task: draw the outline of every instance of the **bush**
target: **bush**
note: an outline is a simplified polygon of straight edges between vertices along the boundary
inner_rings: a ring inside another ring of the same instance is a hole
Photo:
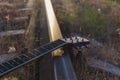
[[[101,39],[99,38],[104,39],[107,35],[107,33],[105,33],[107,30],[108,24],[109,26],[109,21],[107,16],[97,11],[99,10],[96,9],[91,7],[88,3],[84,3],[84,5],[82,5],[82,7],[78,13],[79,14],[77,14],[80,19],[81,22],[80,23],[82,30],[83,33],[87,33],[88,36],[89,34],[92,35],[92,36],[98,38],[96,39]]]

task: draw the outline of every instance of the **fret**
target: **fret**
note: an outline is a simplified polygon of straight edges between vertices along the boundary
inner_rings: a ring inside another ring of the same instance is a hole
[[[52,42],[50,45],[55,48],[56,46],[57,48],[57,46],[55,42]]]
[[[7,62],[15,67],[19,65],[19,63],[15,62],[17,61],[11,60]]]
[[[44,51],[40,51],[44,53],[45,52],[49,50],[43,46],[39,48],[42,48],[40,49]]]
[[[28,53],[25,55],[31,59],[35,57],[36,56],[30,53]]]
[[[40,54],[40,52],[39,51],[35,49],[35,50],[30,53],[32,53],[37,56],[41,55]]]
[[[40,53],[40,54],[46,52],[46,49],[45,49],[41,47],[37,49]]]
[[[62,45],[64,43],[58,42],[54,44],[57,46],[55,47]]]
[[[25,54],[21,54],[23,55],[19,56],[20,59],[24,61],[26,61],[30,60]]]
[[[58,46],[59,44],[58,40],[52,44],[56,45],[54,46]]]
[[[56,43],[62,44],[65,43],[64,41],[60,40],[59,39]]]
[[[0,73],[1,75],[4,71],[3,72],[0,68]]]
[[[3,72],[8,70],[8,68],[4,67],[6,66],[0,65],[0,72]]]
[[[7,62],[1,64],[4,66],[5,66],[10,69],[14,67],[14,66],[10,64]]]
[[[22,60],[18,58],[14,58],[13,60],[20,64],[24,63],[24,61],[22,61]]]
[[[35,58],[36,56],[34,53],[30,52],[28,53],[32,54]],[[34,50],[33,50],[34,52],[36,51]]]
[[[46,45],[42,47],[44,47],[44,48],[49,50],[53,49],[53,47],[49,45]]]

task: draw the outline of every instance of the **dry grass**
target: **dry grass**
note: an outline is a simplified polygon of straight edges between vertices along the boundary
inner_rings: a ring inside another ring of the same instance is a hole
[[[21,1],[17,0],[18,1],[14,0],[10,2],[8,2],[9,0],[4,1],[6,0],[3,1],[5,2],[0,2],[0,7],[1,5],[0,10],[0,23],[1,27],[0,25],[1,30],[0,30],[1,32],[6,31],[13,30],[17,29],[17,30],[19,29],[26,28],[28,25],[29,24],[27,20],[20,20],[16,21],[14,20],[17,16],[18,17],[28,16],[28,13],[24,11],[18,12],[17,13],[17,9],[25,7],[24,5],[27,4],[23,2],[23,0],[22,1],[20,0]],[[23,49],[25,44],[24,45],[25,38],[24,40],[24,35],[18,35],[16,36],[10,36],[0,37],[0,45],[1,43],[0,48],[0,50],[1,54],[8,53],[9,49],[9,47],[15,47],[18,53],[20,53],[22,49]],[[24,7],[21,7],[22,6]]]

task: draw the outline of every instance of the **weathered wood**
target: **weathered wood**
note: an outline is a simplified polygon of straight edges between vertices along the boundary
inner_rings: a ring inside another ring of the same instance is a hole
[[[13,30],[2,32],[0,32],[0,37],[9,36],[11,36],[23,34],[25,33],[25,30],[23,29],[19,30]]]

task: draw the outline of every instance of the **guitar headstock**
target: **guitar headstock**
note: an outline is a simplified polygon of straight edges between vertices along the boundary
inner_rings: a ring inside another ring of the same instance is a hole
[[[60,39],[62,40],[69,44],[89,44],[91,42],[87,39],[79,36],[75,36],[73,37]]]

